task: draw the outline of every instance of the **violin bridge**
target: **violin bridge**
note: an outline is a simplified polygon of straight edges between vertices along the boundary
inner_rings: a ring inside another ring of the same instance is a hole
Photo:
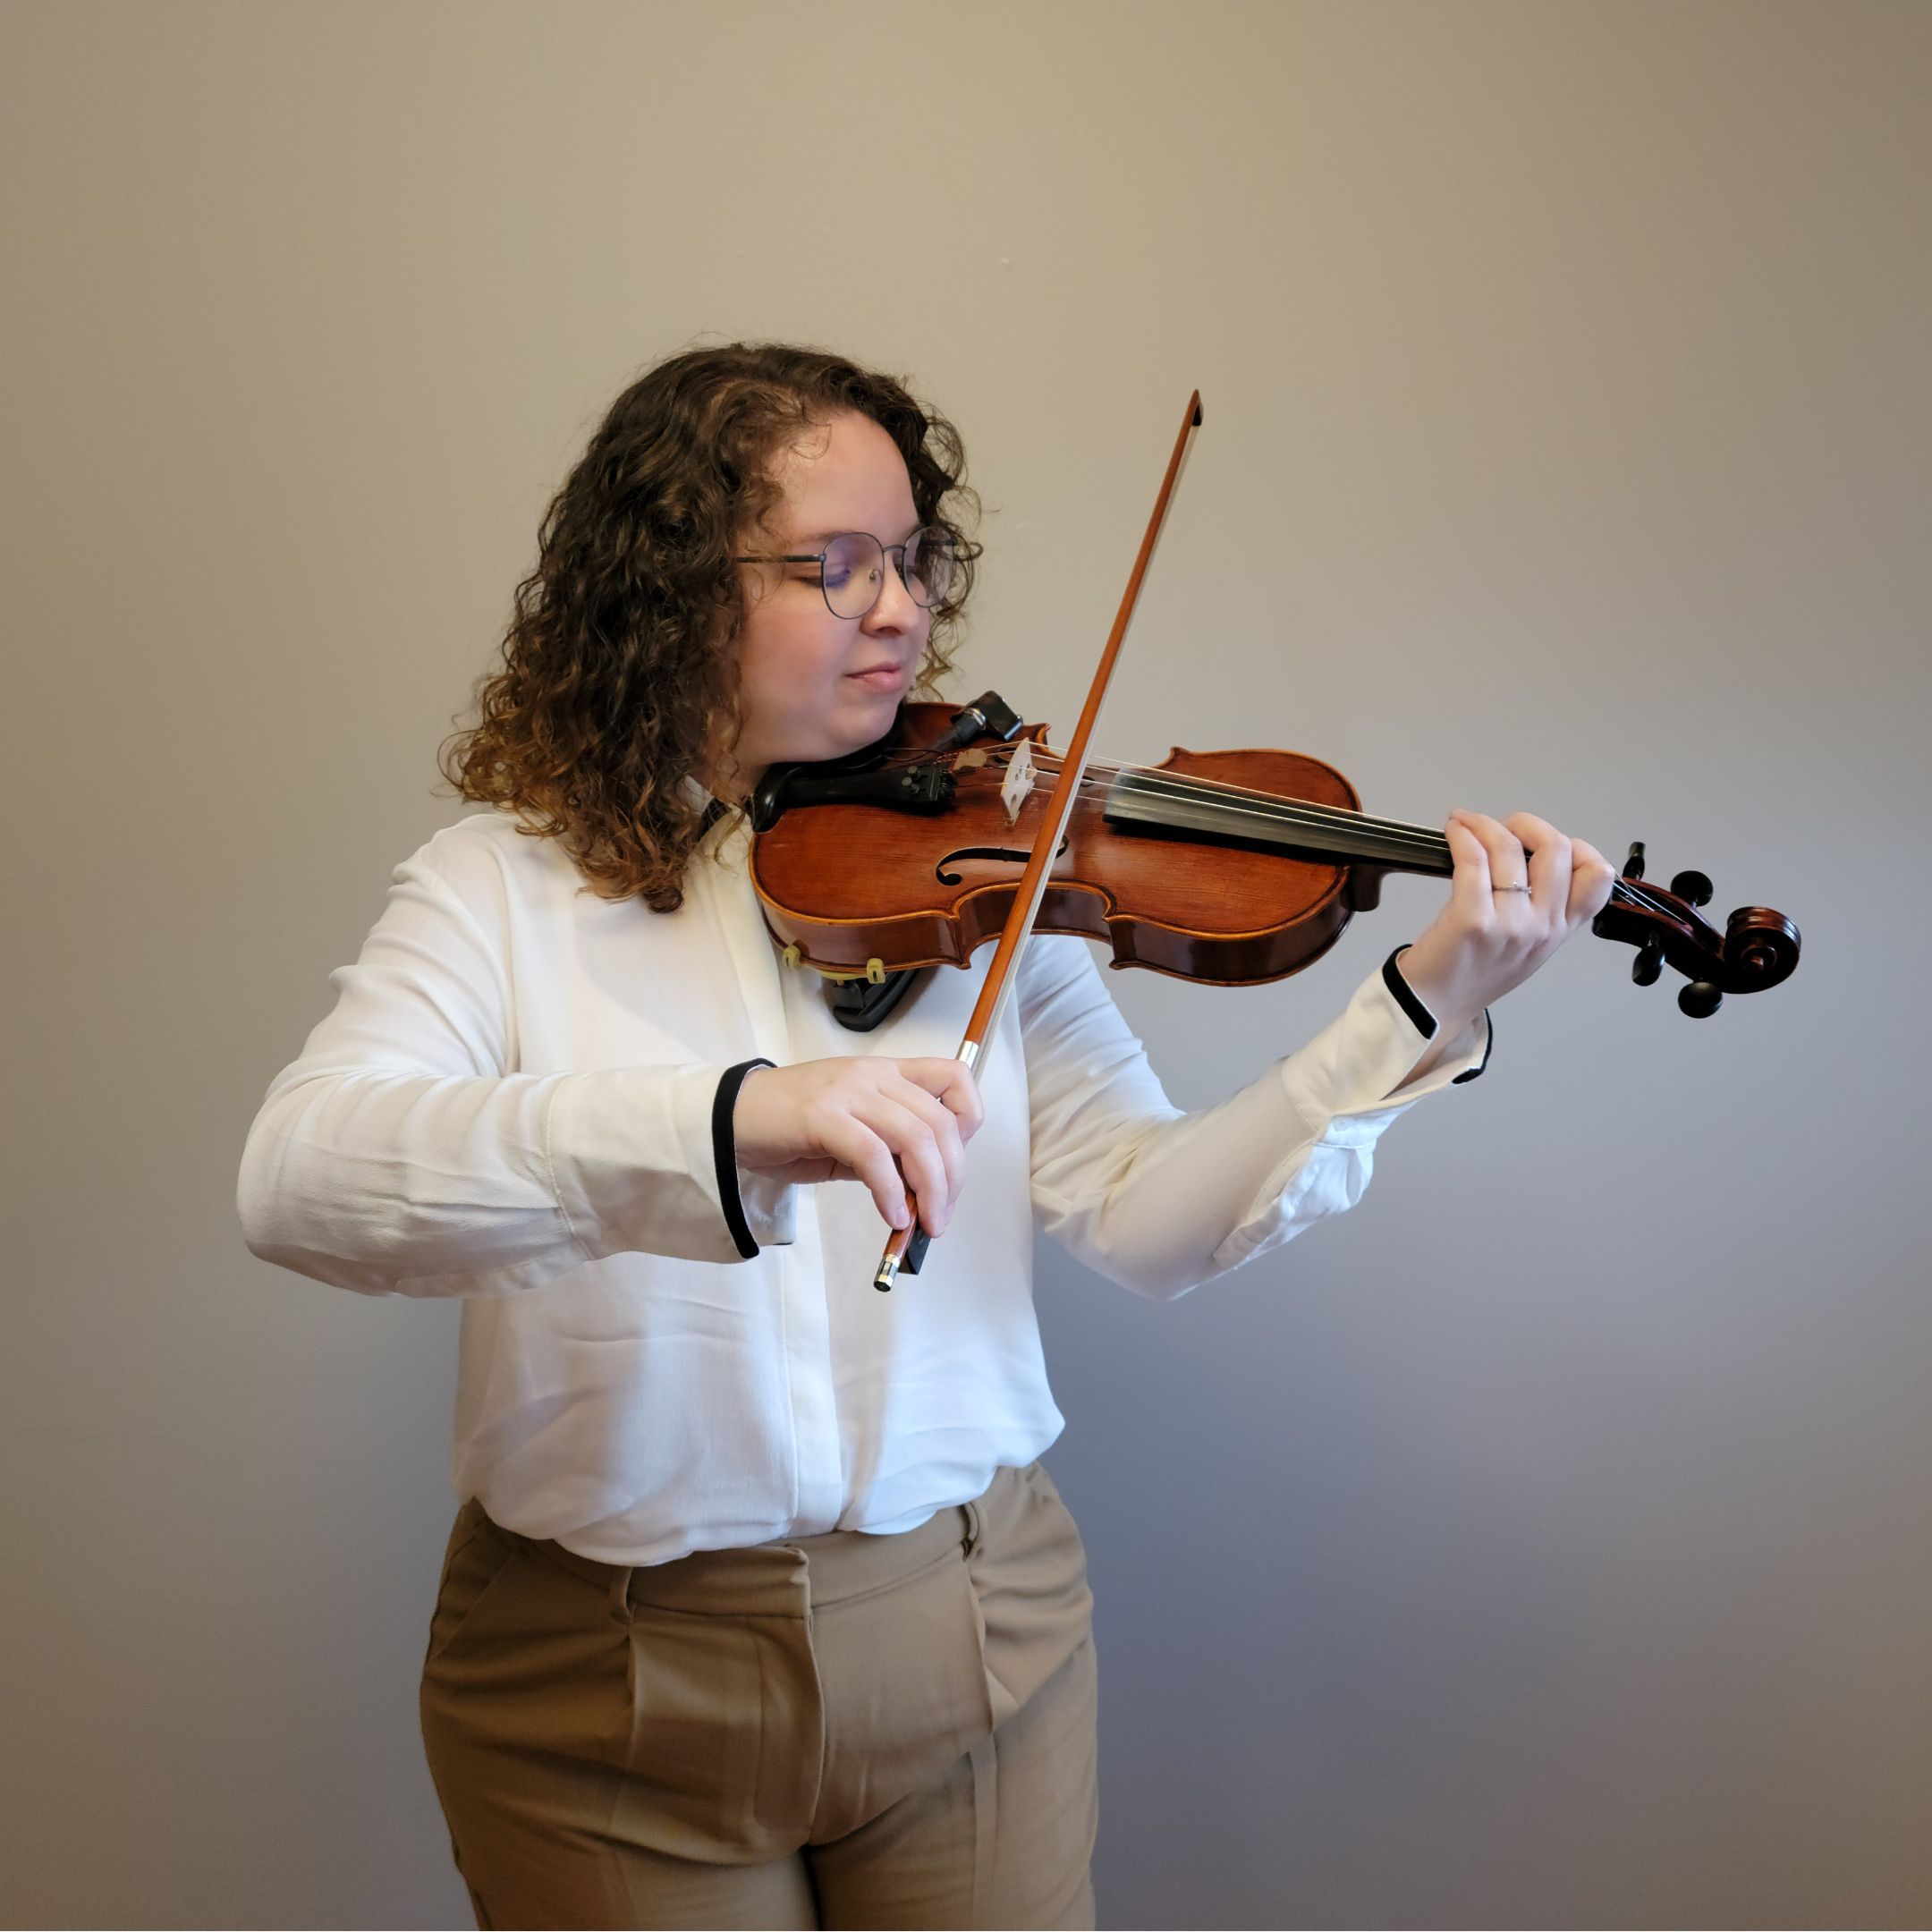
[[[1015,748],[1001,787],[1001,795],[1010,826],[1016,823],[1025,801],[1037,783],[1037,773],[1033,763],[1031,740],[1021,740]]]

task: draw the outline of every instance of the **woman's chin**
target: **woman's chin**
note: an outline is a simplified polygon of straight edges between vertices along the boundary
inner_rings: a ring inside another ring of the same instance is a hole
[[[819,763],[843,758],[877,741],[891,730],[904,691],[869,691],[855,684],[849,696],[842,691],[840,703],[809,728],[786,734],[769,749],[769,757],[755,756],[750,763]]]
[[[874,741],[890,729],[905,693],[902,688],[869,691],[855,683],[854,700],[841,705],[833,731],[843,743],[843,750],[826,754],[828,758],[845,755]]]

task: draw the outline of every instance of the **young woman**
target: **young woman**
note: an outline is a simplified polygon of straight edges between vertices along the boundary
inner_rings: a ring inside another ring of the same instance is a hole
[[[1084,1562],[1077,1531],[1038,1459],[1059,1433],[1030,1292],[1035,1224],[1130,1289],[1173,1297],[1359,1199],[1379,1133],[1413,1101],[1482,1070],[1491,1004],[1606,902],[1612,869],[1539,818],[1457,813],[1446,827],[1457,866],[1446,904],[1314,1040],[1211,1109],[1174,1110],[1077,940],[1037,939],[978,1085],[953,1057],[981,970],[936,970],[872,1033],[842,1031],[813,973],[784,968],[747,882],[742,798],[773,761],[837,758],[880,737],[910,691],[937,677],[973,575],[959,437],[895,381],[817,351],[743,344],[676,356],[622,394],[552,505],[495,675],[447,767],[463,797],[497,808],[451,824],[397,869],[387,904],[301,1055],[272,1084],[244,1151],[238,1206],[255,1254],[346,1289],[464,1298],[453,1475],[459,1497],[421,1686],[426,1749],[479,1926],[1090,1926],[1096,1676]],[[871,1287],[883,1223],[903,1223],[907,1184],[936,1241],[920,1274],[888,1298]]]

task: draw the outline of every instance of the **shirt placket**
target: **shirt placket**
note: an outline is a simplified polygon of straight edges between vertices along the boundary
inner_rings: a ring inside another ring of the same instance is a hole
[[[844,1489],[835,1403],[829,1316],[825,1292],[822,1238],[815,1189],[801,1188],[798,1192],[793,1242],[784,1247],[767,1247],[750,1266],[775,1269],[781,1288],[782,1335],[775,1340],[784,1352],[792,1447],[792,1535],[812,1535],[834,1529],[843,1508]],[[752,1053],[785,1066],[796,1058],[781,977],[783,969],[744,868],[741,837],[724,865],[714,874],[718,917],[743,1004]]]

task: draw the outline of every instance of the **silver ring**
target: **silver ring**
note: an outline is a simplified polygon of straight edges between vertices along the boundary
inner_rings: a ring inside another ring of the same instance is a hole
[[[1492,893],[1521,893],[1528,894],[1531,892],[1531,886],[1526,883],[1514,885],[1492,886]]]

